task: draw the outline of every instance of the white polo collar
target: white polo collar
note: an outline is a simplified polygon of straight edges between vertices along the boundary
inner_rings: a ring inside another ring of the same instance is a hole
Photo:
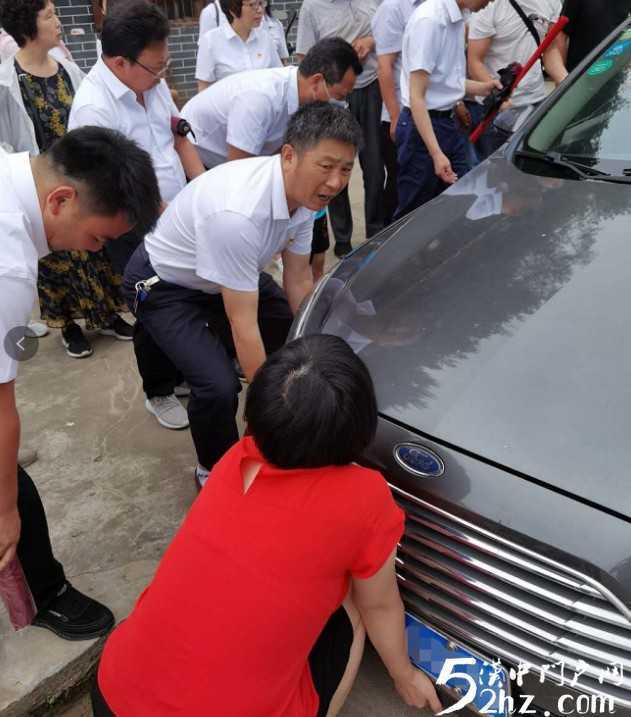
[[[39,200],[28,153],[7,154],[7,159],[13,187],[19,201],[29,220],[32,230],[30,237],[36,249],[39,258],[46,256],[51,252],[47,242]]]
[[[299,99],[298,76],[298,66],[290,67],[288,87],[287,94],[288,115],[291,116],[299,109]]]
[[[456,1],[457,0],[442,0],[443,5],[447,12],[450,21],[454,23],[465,20],[462,12]]]
[[[247,44],[256,40],[256,32],[257,28],[253,28],[250,33],[247,40],[244,42],[240,36],[236,32],[230,23],[225,24],[220,26],[225,36],[228,40],[232,40],[236,37],[238,41],[246,43]]]
[[[119,100],[127,94],[131,94],[135,100],[136,93],[126,85],[110,70],[101,57],[97,61],[95,68],[96,71],[115,98]]]

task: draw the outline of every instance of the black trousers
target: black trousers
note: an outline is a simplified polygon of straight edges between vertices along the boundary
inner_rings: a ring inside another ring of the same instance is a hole
[[[382,101],[378,81],[376,80],[364,88],[353,90],[348,99],[350,111],[362,127],[364,138],[363,148],[359,153],[359,161],[362,170],[365,194],[365,217],[367,237],[371,237],[384,227],[384,193],[385,171],[381,148],[382,143],[381,126]],[[350,245],[353,231],[353,221],[347,187],[329,204],[329,216],[336,244],[346,246]]]
[[[63,566],[55,559],[52,549],[45,511],[38,492],[32,480],[25,470],[18,466],[18,509],[22,525],[20,538],[17,548],[17,553],[38,610],[45,608],[56,596],[66,582]]]
[[[191,387],[188,414],[191,432],[200,465],[210,469],[238,439],[236,416],[240,383],[234,367],[235,352],[230,326],[220,294],[213,295],[161,281],[153,287],[145,301],[138,304],[136,330],[144,342],[154,342],[173,364]],[[282,290],[268,274],[261,274],[259,289],[259,326],[267,354],[279,349],[285,342],[294,317]],[[134,283],[155,275],[145,248],[141,244],[128,264],[123,287],[128,303],[133,306],[135,294]]]

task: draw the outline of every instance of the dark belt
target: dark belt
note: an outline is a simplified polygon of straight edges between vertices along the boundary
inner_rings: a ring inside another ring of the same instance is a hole
[[[453,110],[428,110],[430,117],[437,118],[452,118],[454,113],[453,114]]]

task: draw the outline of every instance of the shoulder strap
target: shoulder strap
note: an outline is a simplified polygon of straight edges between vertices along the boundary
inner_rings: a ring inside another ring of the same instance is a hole
[[[218,0],[215,0],[214,5],[216,17],[216,26],[219,27],[220,23],[220,18],[219,11],[220,13],[219,7]]]
[[[519,15],[522,20],[526,26],[528,30],[533,37],[537,46],[541,45],[541,38],[534,24],[531,19],[527,16],[523,9],[516,0],[508,0],[513,8]]]

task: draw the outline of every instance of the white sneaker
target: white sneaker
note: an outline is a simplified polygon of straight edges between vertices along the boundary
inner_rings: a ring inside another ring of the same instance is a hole
[[[182,381],[180,384],[175,386],[174,391],[174,395],[177,397],[186,397],[190,396],[191,392],[190,385],[186,381]]]
[[[187,428],[189,424],[188,416],[186,411],[174,394],[162,397],[160,396],[145,400],[145,406],[148,411],[154,415],[159,423],[166,428],[175,430]]]
[[[194,475],[196,485],[199,493],[202,490],[208,479],[209,475],[209,470],[204,467],[200,464],[197,464],[195,471],[195,477]]]
[[[41,338],[45,336],[50,332],[47,325],[43,323],[35,321],[29,321],[28,325],[28,329],[30,329],[37,338]]]

